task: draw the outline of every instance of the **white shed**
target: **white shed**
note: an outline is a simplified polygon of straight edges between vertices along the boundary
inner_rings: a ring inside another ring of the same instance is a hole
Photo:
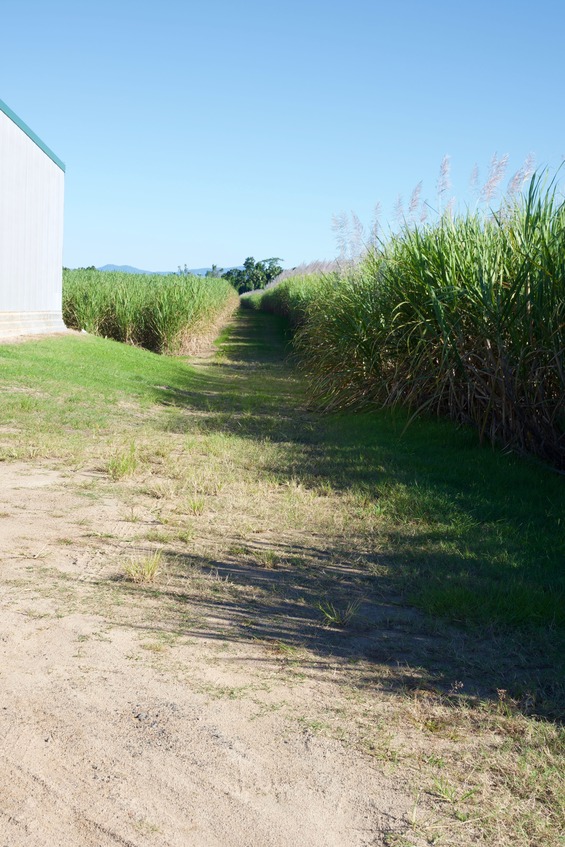
[[[57,332],[65,329],[62,317],[62,292],[64,165],[30,128],[0,100],[0,337],[28,334]]]

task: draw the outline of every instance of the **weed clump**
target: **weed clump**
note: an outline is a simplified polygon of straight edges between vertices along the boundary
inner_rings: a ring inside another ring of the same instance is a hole
[[[155,582],[161,571],[162,554],[160,550],[146,557],[133,559],[126,564],[124,568],[124,572],[126,579],[137,584],[147,584]]]
[[[350,601],[345,604],[336,604],[332,601],[328,600],[320,602],[315,606],[321,615],[322,621],[325,626],[331,627],[346,628],[352,625],[352,623],[358,612],[362,602],[359,599]]]
[[[133,475],[138,467],[138,457],[135,445],[133,442],[127,449],[118,451],[108,460],[106,469],[108,474],[114,482]]]

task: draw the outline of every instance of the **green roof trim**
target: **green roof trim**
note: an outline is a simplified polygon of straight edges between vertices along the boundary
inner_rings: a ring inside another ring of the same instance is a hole
[[[36,144],[64,173],[66,169],[65,165],[55,154],[2,100],[0,100],[0,111],[2,112],[9,118]]]

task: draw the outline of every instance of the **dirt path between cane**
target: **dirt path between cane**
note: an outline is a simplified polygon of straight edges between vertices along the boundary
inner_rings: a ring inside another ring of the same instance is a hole
[[[171,523],[163,515],[163,491],[171,481],[165,472],[147,479],[113,483],[96,466],[72,471],[47,460],[0,463],[0,597],[2,605],[0,624],[0,844],[12,847],[138,845],[276,847],[384,844],[407,829],[415,798],[405,776],[364,750],[361,727],[373,725],[372,704],[355,687],[358,668],[345,680],[343,662],[330,649],[314,653],[309,648],[322,630],[319,619],[294,607],[272,609],[264,598],[280,598],[276,581],[288,588],[288,568],[310,564],[331,569],[331,542],[314,541],[317,527],[278,525],[281,495],[288,500],[288,488],[249,506],[248,520],[259,513],[265,533],[249,528],[245,540],[223,513],[221,496],[210,521],[203,520],[189,540],[162,536]],[[155,548],[165,549],[167,561],[156,584],[136,585],[124,579],[124,562]],[[291,624],[301,637],[287,639]],[[199,514],[199,503],[191,502],[192,513]],[[293,561],[280,549],[295,551]],[[172,509],[174,492],[166,494]]]
[[[175,361],[82,335],[1,348],[0,449],[0,847],[209,847],[422,847],[427,844],[557,845],[560,828],[560,727],[529,716],[529,694],[521,703],[506,695],[507,685],[539,678],[541,654],[507,634],[450,626],[406,604],[401,557],[387,538],[395,519],[379,509],[380,458],[366,462],[367,446],[350,417],[330,422],[305,407],[302,380],[287,364],[283,328],[270,315],[239,313],[217,356]]]

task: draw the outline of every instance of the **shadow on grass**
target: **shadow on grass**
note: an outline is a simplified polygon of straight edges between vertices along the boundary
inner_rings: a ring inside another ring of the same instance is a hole
[[[450,660],[445,671],[437,670],[438,658],[447,655],[446,639],[461,660],[461,674],[480,667],[468,684],[480,693],[506,687],[516,692],[538,690],[541,712],[556,715],[555,692],[562,685],[565,648],[565,531],[561,521],[565,511],[565,481],[532,462],[478,446],[475,433],[437,420],[415,422],[405,431],[406,415],[379,412],[322,416],[306,409],[303,381],[288,364],[288,335],[283,321],[258,312],[242,311],[220,349],[220,359],[203,367],[187,370],[186,386],[155,386],[156,399],[169,408],[166,427],[175,431],[228,432],[253,443],[272,442],[280,445],[275,466],[264,470],[282,481],[291,479],[316,490],[323,485],[351,496],[372,532],[375,566],[384,561],[386,576],[373,574],[368,560],[353,581],[334,569],[325,589],[315,575],[294,584],[296,566],[262,577],[285,596],[251,613],[247,602],[241,609],[224,599],[214,601],[214,616],[228,620],[251,619],[237,637],[287,641],[319,653],[330,652],[354,662],[358,658],[378,662],[394,642],[395,673],[402,662],[414,663],[444,688],[452,686],[458,663]],[[344,609],[363,586],[357,626],[337,633],[322,628],[317,603],[336,596]],[[230,562],[213,562],[218,573],[251,586],[259,576]],[[449,636],[438,635],[438,620],[470,626],[468,631],[449,629]],[[394,626],[388,635],[383,619],[397,621],[400,613],[404,629],[401,641]],[[305,554],[316,560],[316,575],[327,551],[313,548]],[[279,552],[282,561],[302,554],[293,549]],[[436,628],[431,643],[423,632]],[[432,615],[426,620],[414,607]],[[344,551],[349,562],[353,551]]]
[[[384,692],[437,697],[445,705],[484,702],[499,703],[501,689],[509,694],[516,709],[560,722],[563,718],[563,687],[542,641],[529,645],[506,632],[465,629],[434,621],[396,596],[387,578],[375,573],[371,561],[353,564],[321,546],[304,546],[255,542],[252,553],[260,557],[263,550],[276,553],[276,563],[271,567],[258,566],[254,561],[227,557],[213,560],[165,549],[164,554],[169,563],[167,585],[135,586],[120,578],[120,590],[138,599],[141,592],[158,601],[160,612],[155,620],[149,612],[136,629],[150,637],[166,632],[197,639],[250,646],[259,644],[271,651],[271,657],[258,659],[255,651],[234,661],[254,663],[278,661],[301,676],[375,688]],[[327,609],[328,604],[342,616],[341,624],[328,620]]]

